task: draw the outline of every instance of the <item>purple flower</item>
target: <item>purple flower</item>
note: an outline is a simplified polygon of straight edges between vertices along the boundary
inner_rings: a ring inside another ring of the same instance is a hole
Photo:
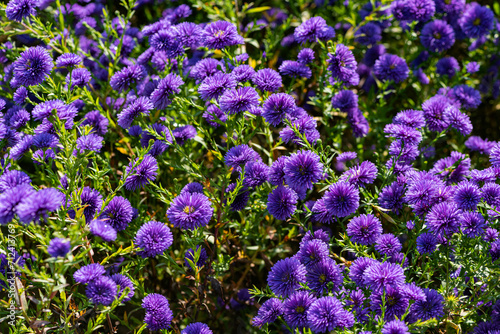
[[[425,288],[423,290],[426,296],[426,300],[418,300],[410,307],[409,320],[412,323],[418,320],[425,321],[430,319],[435,318],[439,320],[444,314],[444,297],[435,290]]]
[[[86,265],[77,270],[73,275],[73,277],[76,282],[86,284],[98,278],[105,274],[106,271],[102,265],[98,263],[94,263],[92,264]]]
[[[0,193],[4,192],[19,185],[26,184],[30,185],[31,181],[29,176],[25,172],[18,170],[8,170],[3,173],[0,177]]]
[[[71,53],[64,53],[56,59],[56,66],[60,68],[65,67],[69,68],[73,68],[78,66],[83,63],[82,62],[82,58],[78,55]]]
[[[265,102],[263,106],[264,111],[262,115],[268,123],[274,126],[279,126],[282,121],[286,118],[286,116],[294,113],[296,109],[295,100],[293,97],[285,93],[278,93],[276,94],[272,94]]]
[[[338,109],[342,112],[351,113],[358,109],[358,95],[353,92],[354,91],[348,90],[342,90],[333,97],[331,102],[333,107]]]
[[[125,288],[129,288],[130,290],[126,297],[121,301],[125,302],[130,301],[134,294],[135,289],[133,284],[131,280],[126,276],[119,274],[115,274],[110,277],[116,284],[116,285],[120,287],[120,290],[117,297],[121,297],[125,289]]]
[[[205,324],[200,322],[196,322],[198,323],[193,323],[187,326],[181,333],[182,334],[213,334],[208,325]]]
[[[157,331],[162,329],[166,329],[170,328],[170,325],[173,318],[173,313],[170,308],[168,300],[162,295],[154,293],[147,295],[142,301],[142,306],[146,311],[144,322],[151,331]]]
[[[153,49],[158,52],[164,52],[165,58],[174,58],[183,54],[184,52],[182,41],[181,37],[178,30],[171,26],[160,30],[150,37],[150,44]]]
[[[467,85],[456,85],[451,91],[451,97],[459,102],[463,108],[467,110],[476,108],[480,105],[481,101],[481,96],[479,92],[473,88]]]
[[[355,217],[348,223],[346,231],[350,238],[352,242],[358,243],[362,245],[370,245],[376,242],[382,233],[383,232],[382,225],[379,219],[371,214],[362,214],[362,215]]]
[[[385,323],[382,329],[381,333],[384,334],[408,334],[410,333],[407,326],[406,325],[403,321],[399,320],[392,320],[392,321]]]
[[[190,69],[189,74],[190,77],[197,79],[197,82],[200,82],[206,78],[213,75],[219,71],[219,67],[223,67],[220,61],[212,58],[206,58],[201,60],[200,60]]]
[[[168,128],[164,125],[160,123],[154,123],[151,127],[144,131],[139,128],[142,131],[137,135],[142,135],[140,140],[141,146],[145,148],[149,146],[149,142],[153,139],[153,144],[147,154],[156,157],[164,153],[172,143],[173,139]],[[132,130],[133,126],[128,131]]]
[[[494,167],[500,167],[500,143],[497,143],[491,150],[489,155],[490,155],[489,159],[491,163]]]
[[[477,3],[472,3],[467,7],[462,16],[459,20],[459,24],[461,28],[467,37],[472,38],[478,38],[489,33],[493,29],[495,20],[493,12],[487,7],[478,5]]]
[[[270,167],[260,161],[253,161],[255,162],[250,162],[245,165],[245,168],[243,184],[247,187],[254,188],[252,187],[257,187],[261,185],[267,181],[269,176]]]
[[[359,194],[359,190],[351,184],[344,182],[337,182],[330,186],[329,190],[324,194],[325,207],[335,216],[340,217],[344,217],[348,216],[356,211],[359,206],[359,202],[360,198]]]
[[[17,206],[17,214],[22,222],[27,224],[33,221],[37,222],[41,219],[47,218],[49,212],[58,210],[61,206],[63,204],[64,196],[61,192],[54,188],[46,188],[30,194],[30,196],[23,198]]]
[[[96,304],[109,305],[113,302],[116,297],[117,291],[117,286],[115,282],[109,277],[105,276],[100,276],[90,282],[86,290],[86,296],[90,299],[92,303]]]
[[[297,191],[299,189],[312,189],[314,183],[318,182],[323,177],[323,166],[318,155],[311,151],[305,150],[301,150],[298,152],[293,154],[286,160],[284,169],[285,179],[286,183],[293,189]]]
[[[210,49],[222,49],[228,46],[231,46],[239,44],[244,44],[244,40],[238,33],[235,25],[229,22],[223,21],[218,21],[208,24],[204,29],[202,34],[204,45],[205,46]]]
[[[463,210],[474,210],[477,206],[481,199],[481,193],[478,186],[475,182],[469,181],[461,181],[455,188],[453,196],[453,200],[458,207]]]
[[[332,291],[336,291],[340,288],[342,284],[343,278],[342,272],[340,268],[332,259],[328,257],[324,257],[322,260],[306,267],[307,272],[306,275],[306,279],[308,287],[315,291],[318,295],[322,295],[324,291],[329,291],[329,285],[333,286],[332,287]]]
[[[319,262],[324,259],[328,258],[329,254],[329,249],[328,245],[322,241],[317,239],[313,239],[313,240],[301,243],[299,251],[296,255],[302,264],[307,266],[312,265]]]
[[[350,268],[349,276],[352,280],[354,282],[361,287],[365,287],[364,275],[366,270],[371,266],[375,265],[379,263],[374,259],[366,257],[361,257],[357,259],[351,264]]]
[[[347,171],[343,173],[339,179],[341,181],[349,183],[357,187],[364,187],[365,185],[373,183],[376,178],[378,170],[374,163],[368,161],[364,161],[359,165],[357,165],[348,169]]]
[[[126,90],[132,87],[132,85],[139,83],[146,75],[146,71],[144,67],[140,65],[131,65],[126,67],[120,71],[115,73],[111,78],[109,82],[111,87],[116,91],[119,92]]]
[[[134,191],[137,189],[142,187],[150,182],[155,180],[157,175],[158,165],[156,159],[150,155],[145,155],[141,161],[137,164],[140,158],[138,158],[131,162],[126,168],[125,188],[130,191]]]
[[[66,83],[72,90],[75,86],[81,88],[85,86],[89,83],[92,78],[90,72],[85,68],[77,68],[71,71],[71,75],[69,74],[67,75],[66,79]]]
[[[0,194],[0,224],[7,224],[11,222],[14,217],[16,213],[18,204],[24,199],[29,197],[36,191],[28,184],[20,184],[20,185],[7,189]]]
[[[250,87],[240,87],[240,88],[228,90],[225,91],[220,98],[219,102],[220,108],[223,112],[230,114],[235,114],[242,111],[249,110],[251,107],[258,106],[259,102],[259,95],[254,88]]]
[[[462,14],[463,10],[465,7],[466,1],[464,0],[436,0],[435,3],[437,12],[449,14],[446,16],[451,17],[456,17],[461,14]]]
[[[92,221],[91,221],[89,225],[90,231],[93,235],[103,238],[101,239],[108,242],[116,240],[117,236],[117,232],[116,231],[111,225],[108,221],[104,220],[97,219]]]
[[[335,297],[328,296],[320,298],[314,301],[307,312],[307,317],[309,325],[312,331],[320,333],[330,332],[338,328],[348,328],[354,326],[354,315],[342,308],[342,303]]]
[[[237,81],[241,83],[243,83],[251,80],[255,74],[255,70],[251,66],[247,65],[239,65],[232,70],[231,74],[235,79]]]
[[[186,267],[191,268],[189,260],[190,261],[194,263],[196,267],[202,267],[204,266],[207,259],[207,253],[204,247],[201,247],[197,244],[196,251],[191,248],[190,248],[185,252],[184,261]],[[193,262],[195,261],[195,256],[199,251],[199,257],[197,262]]]
[[[173,237],[171,232],[168,226],[160,222],[154,221],[149,221],[140,228],[137,233],[135,238],[135,242],[138,247],[142,249],[138,254],[144,258],[150,257],[154,257],[161,254],[171,246],[173,242]]]
[[[442,76],[446,75],[450,78],[454,76],[456,72],[460,70],[460,67],[457,60],[453,57],[448,56],[440,59],[439,60],[436,65],[436,73]]]
[[[77,147],[80,151],[80,153],[85,153],[85,151],[90,151],[99,152],[101,149],[103,144],[102,143],[103,139],[101,136],[92,133],[87,135],[79,137],[77,140]]]
[[[328,68],[332,73],[332,78],[350,85],[356,85],[359,81],[359,75],[356,79],[357,74],[356,71],[357,67],[357,63],[353,54],[349,49],[349,48],[342,44],[337,44],[335,51],[335,54],[328,54],[329,58],[328,61],[329,65]]]
[[[232,75],[219,72],[212,76],[205,78],[198,88],[198,92],[203,100],[208,101],[212,99],[217,99],[227,90],[235,88],[237,83],[235,79]]]
[[[253,77],[252,82],[256,85],[259,90],[264,91],[274,92],[278,91],[282,84],[282,79],[278,72],[272,69],[268,68],[264,68],[257,71]]]
[[[197,133],[196,129],[191,125],[187,125],[176,128],[172,132],[172,133],[177,143],[182,146],[189,139],[196,137]]]
[[[242,167],[246,165],[246,163],[253,161],[260,161],[262,160],[258,153],[247,145],[243,144],[231,148],[224,156],[224,161],[226,165],[232,168],[237,172],[240,172]]]
[[[9,20],[13,20],[21,22],[23,18],[28,17],[31,15],[36,15],[36,8],[38,4],[37,0],[10,0],[5,9],[6,16]]]
[[[205,195],[197,193],[192,193],[194,194],[186,192],[182,193],[174,199],[170,207],[167,211],[167,215],[171,223],[177,228],[193,230],[197,228],[206,226],[209,222],[213,214],[214,209],[212,207],[209,200]]]
[[[123,111],[118,114],[118,123],[122,128],[127,129],[131,126],[133,121],[140,115],[143,114],[148,115],[153,108],[154,107],[149,98],[141,96],[135,100],[130,103]]]
[[[364,272],[364,284],[371,287],[375,291],[379,291],[385,288],[389,287],[397,289],[404,284],[405,276],[402,268],[398,264],[394,264],[387,262],[381,263],[377,262],[372,265],[368,266]]]
[[[35,86],[45,81],[46,77],[51,73],[53,65],[53,61],[47,50],[40,46],[35,47],[31,47],[21,53],[19,58],[13,63],[13,72],[15,80],[21,85],[26,86]],[[9,4],[13,2],[12,0]]]
[[[464,136],[465,136],[471,133],[473,127],[470,120],[469,116],[466,114],[461,112],[457,107],[451,105],[445,109],[444,115],[444,119],[449,125],[457,130]]]
[[[433,234],[429,233],[421,233],[417,238],[416,242],[417,246],[417,250],[418,250],[420,254],[426,254],[424,253],[430,254],[434,252],[436,248],[438,241],[436,237]]]
[[[65,257],[67,253],[71,250],[71,245],[70,241],[65,239],[59,238],[53,238],[50,242],[48,247],[47,250],[50,256],[55,257]]]
[[[288,143],[292,142],[296,144],[300,144],[302,140],[295,132],[294,129],[304,136],[306,140],[310,143],[315,143],[320,138],[320,134],[316,128],[317,124],[316,120],[310,115],[305,115],[293,121],[291,121],[293,128],[288,125],[280,131],[280,137],[284,143]]]
[[[482,197],[486,202],[487,203],[492,206],[500,206],[500,185],[499,185],[493,182],[496,180],[492,180],[492,181],[485,183],[481,189],[481,193]],[[1,182],[0,180],[0,184],[1,186]]]
[[[277,186],[282,185],[285,181],[285,174],[284,170],[286,162],[289,158],[286,156],[281,156],[276,160],[275,160],[270,168],[269,178],[269,182],[273,185]]]
[[[270,270],[267,281],[272,292],[281,297],[287,297],[300,288],[300,283],[306,283],[306,269],[304,265],[299,262],[299,260],[294,257],[292,258],[286,258],[278,261]]]
[[[405,189],[404,185],[400,184],[399,182],[395,181],[390,185],[383,188],[380,193],[378,198],[378,202],[381,207],[387,209],[391,210],[398,215],[403,208],[404,203],[406,202],[404,198],[405,193]]]
[[[355,40],[359,43],[365,45],[373,45],[382,39],[381,35],[382,31],[380,27],[377,23],[368,22],[356,30],[355,35]]]
[[[258,312],[257,316],[252,319],[252,324],[253,326],[261,328],[264,324],[269,323],[273,323],[279,316],[283,315],[283,303],[279,299],[275,298],[271,298],[264,302],[260,308]]]
[[[285,220],[292,216],[296,209],[296,206],[298,199],[296,192],[289,188],[284,186],[280,185],[269,194],[268,197],[267,208],[270,214],[277,219],[281,220]]]
[[[317,299],[306,291],[299,291],[292,294],[289,298],[284,301],[283,306],[284,319],[288,325],[293,328],[303,328],[308,326],[307,317],[307,312],[312,303]]]
[[[184,83],[181,77],[173,73],[169,73],[166,77],[160,80],[158,84],[154,90],[151,94],[150,98],[153,105],[155,109],[164,109],[171,104],[173,94],[177,94],[180,93],[180,88]]]
[[[125,198],[120,196],[116,196],[110,201],[104,210],[100,218],[101,220],[105,221],[111,225],[116,231],[121,231],[126,229],[128,225],[133,219],[133,212],[132,207],[129,201]]]
[[[96,134],[100,136],[104,136],[107,132],[107,128],[109,123],[108,119],[104,116],[100,114],[99,110],[95,110],[87,113],[84,120],[81,124],[83,126],[88,125],[92,126],[93,130]]]
[[[460,218],[461,227],[462,231],[467,237],[472,238],[483,235],[484,234],[484,230],[487,226],[484,218],[480,213],[467,211],[462,214]]]
[[[16,105],[22,105],[25,101],[28,96],[28,90],[23,86],[21,86],[14,92],[13,97],[13,101],[14,101]],[[10,123],[13,123],[11,122],[13,121],[9,120]]]
[[[308,64],[312,62],[315,59],[313,50],[309,48],[304,48],[300,50],[297,57],[297,61],[300,63],[304,64]]]
[[[299,26],[295,29],[294,34],[295,39],[297,42],[302,44],[306,42],[315,42],[318,38],[322,39],[323,34],[328,30],[328,26],[325,20],[321,17],[317,16],[311,18],[304,22]]]
[[[373,69],[375,76],[379,79],[383,81],[388,81],[392,80],[396,83],[399,83],[403,81],[407,78],[409,74],[409,70],[408,66],[405,61],[405,60],[396,55],[390,54],[384,54],[376,61]]]
[[[470,62],[466,64],[466,69],[469,74],[472,74],[478,72],[480,68],[480,65],[476,62]]]
[[[217,122],[225,123],[227,119],[227,115],[215,105],[214,104],[210,104],[207,108],[207,109],[203,114],[203,118],[205,118],[208,124],[213,127],[216,128],[220,126],[221,125]]]
[[[437,204],[432,207],[430,212],[426,215],[426,222],[429,229],[437,235],[445,235],[449,236],[454,233],[458,232],[459,228],[459,212],[458,207],[454,204],[443,202]]]
[[[176,37],[180,40],[180,42],[184,47],[188,47],[192,49],[196,49],[201,43],[202,36],[203,32],[202,28],[198,25],[192,22],[183,22],[175,26],[175,28],[177,31]]]
[[[280,65],[279,70],[282,75],[284,75],[296,78],[299,77],[309,78],[312,76],[312,72],[310,68],[303,64],[297,61],[287,60],[286,60]]]
[[[382,313],[382,307],[385,300],[384,311],[384,319],[387,321],[396,319],[395,317],[401,318],[406,311],[409,305],[409,300],[402,292],[402,288],[393,288],[388,286],[385,290],[374,291],[371,297],[371,304],[370,309],[380,316]]]
[[[394,234],[388,233],[386,234],[382,234],[376,241],[375,249],[383,256],[384,255],[391,256],[395,254],[400,252],[402,250],[402,246],[398,238],[393,235]]]
[[[450,49],[453,45],[455,41],[455,34],[453,28],[449,24],[442,20],[436,20],[426,24],[421,32],[420,39],[423,46],[433,52],[441,52]]]

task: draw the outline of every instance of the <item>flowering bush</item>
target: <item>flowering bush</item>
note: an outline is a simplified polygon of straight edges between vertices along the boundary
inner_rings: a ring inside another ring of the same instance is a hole
[[[194,334],[225,333],[373,333],[394,334],[436,332],[499,333],[500,325],[499,258],[500,176],[499,93],[500,7],[456,0],[335,1],[245,2],[191,0],[187,3],[146,0],[96,1],[11,0],[1,6],[0,179],[0,277],[1,293],[0,327],[2,333],[133,333],[152,332]]]

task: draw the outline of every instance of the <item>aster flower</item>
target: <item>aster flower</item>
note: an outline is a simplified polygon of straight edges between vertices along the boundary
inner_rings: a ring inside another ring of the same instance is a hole
[[[6,16],[9,20],[13,20],[21,22],[23,18],[28,17],[31,15],[36,15],[36,8],[38,4],[36,0],[10,0],[5,9]]]
[[[220,71],[218,67],[223,67],[222,63],[216,59],[210,58],[206,58],[196,62],[196,64],[190,69],[189,73],[189,77],[197,79],[197,83],[200,82],[206,78],[215,74]]]
[[[107,129],[109,122],[107,118],[100,114],[101,113],[97,110],[93,110],[95,111],[91,111],[86,114],[84,120],[81,124],[82,126],[89,125],[93,128],[92,132],[96,132],[95,133],[100,136],[104,136],[107,132]]]
[[[304,48],[300,50],[297,57],[297,61],[300,63],[304,64],[308,64],[312,62],[315,59],[313,50],[309,48]]]
[[[180,146],[184,145],[187,140],[196,137],[197,133],[196,129],[191,125],[186,125],[177,128],[172,131],[172,133],[176,141]]]
[[[248,65],[239,65],[234,68],[231,73],[237,82],[243,83],[251,80],[254,76],[255,72],[254,68]]]
[[[213,334],[212,330],[210,330],[209,326],[203,323],[199,322],[195,323],[193,323],[187,326],[181,333],[182,334]]]
[[[432,207],[430,212],[426,215],[426,222],[429,229],[437,235],[447,235],[449,236],[454,233],[458,232],[459,228],[459,212],[458,208],[455,204],[444,202],[436,204]]]
[[[256,85],[259,90],[264,91],[274,92],[278,91],[282,84],[282,79],[278,72],[272,69],[267,68],[261,69],[256,72],[252,78],[252,82]]]
[[[26,184],[30,184],[31,180],[29,176],[24,172],[19,170],[8,170],[4,172],[4,174],[0,176],[0,193],[4,192],[19,185]]]
[[[444,119],[444,115],[445,111],[450,105],[448,98],[442,95],[436,95],[423,103],[422,107],[427,125],[428,129],[432,131],[440,132],[444,130],[449,126],[448,122]]]
[[[375,265],[379,263],[374,259],[366,257],[361,257],[357,259],[350,265],[349,271],[350,269],[349,276],[353,282],[355,282],[358,286],[363,287],[367,284],[365,284],[364,276],[366,270],[371,266]]]
[[[384,319],[387,321],[394,320],[395,317],[400,318],[402,317],[409,305],[409,300],[406,296],[401,293],[402,289],[398,288],[393,288],[389,286],[384,290],[374,291],[370,298],[371,302],[370,309],[380,316],[382,313],[382,307],[384,303]]]
[[[193,262],[196,267],[203,267],[208,257],[207,258],[207,253],[204,247],[197,245],[196,250],[196,251],[190,248],[185,252],[184,261],[186,267],[191,268],[190,263],[189,261]],[[194,263],[195,257],[195,254],[198,253],[199,251],[199,254],[198,261]]]
[[[179,31],[175,27],[169,26],[171,27],[165,28],[160,30],[150,37],[150,44],[153,49],[158,52],[164,52],[165,58],[174,58],[183,54],[184,52],[181,36]]]
[[[13,187],[7,189],[0,194],[0,224],[7,224],[11,222],[15,215],[17,211],[17,207],[20,202],[24,199],[29,197],[36,191],[28,184],[20,184],[20,185]]]
[[[283,315],[283,303],[279,299],[275,298],[271,298],[264,302],[260,308],[257,315],[252,320],[252,324],[253,326],[261,328],[264,324],[269,323],[273,323],[279,316]]]
[[[256,161],[254,162],[250,162],[245,165],[245,170],[244,175],[243,184],[247,187],[253,188],[261,185],[267,181],[269,174],[270,167],[260,161]]]
[[[90,231],[93,235],[103,238],[101,239],[108,242],[116,240],[117,234],[116,230],[111,226],[109,222],[104,220],[103,220],[98,219],[91,221],[89,225]]]
[[[374,163],[368,161],[364,161],[360,164],[350,168],[345,172],[341,176],[338,180],[349,183],[357,187],[364,187],[365,185],[373,183],[376,178],[378,170]]]
[[[435,290],[425,288],[423,290],[426,296],[426,300],[420,300],[415,302],[410,308],[409,319],[411,323],[415,322],[417,320],[425,321],[434,318],[440,319],[444,314],[444,297]]]
[[[370,245],[374,243],[383,232],[382,225],[379,219],[371,214],[362,214],[362,215],[355,217],[348,223],[346,231],[350,238],[352,242],[358,243],[364,245]]]
[[[210,104],[207,108],[207,109],[203,114],[203,116],[209,125],[215,128],[219,127],[221,125],[217,122],[225,123],[227,119],[227,115],[215,105],[214,104]]]
[[[307,242],[301,243],[299,251],[296,255],[299,260],[303,264],[307,266],[312,265],[319,262],[324,259],[328,258],[329,254],[329,249],[328,245],[322,241],[317,239],[312,240]]]
[[[153,108],[154,107],[149,98],[141,96],[135,100],[130,103],[123,111],[118,114],[118,123],[122,128],[127,129],[131,126],[133,121],[140,115],[143,114],[148,115]]]
[[[59,144],[59,140],[57,136],[53,134],[47,133],[39,133],[41,134],[36,134],[33,138],[32,145],[38,148],[53,148],[58,146]]]
[[[453,151],[450,156],[439,160],[436,162],[430,172],[434,174],[442,180],[446,180],[448,184],[459,182],[465,179],[465,176],[469,173],[469,169],[471,164],[470,158],[467,158],[466,155],[455,151]]]
[[[103,144],[102,143],[103,139],[101,136],[92,133],[87,135],[79,137],[77,140],[77,147],[80,151],[80,153],[84,153],[86,151],[90,151],[99,152],[101,149]]]
[[[304,265],[299,262],[299,260],[293,257],[294,258],[286,258],[278,261],[270,270],[267,281],[272,292],[281,297],[286,297],[292,294],[296,290],[300,288],[300,283],[306,283],[306,269]]]
[[[323,224],[329,224],[335,221],[335,218],[332,212],[326,207],[324,197],[315,202],[311,210],[313,214],[311,218],[313,222],[319,222]]]
[[[70,72],[72,73],[67,75],[66,80],[66,84],[72,89],[75,87],[79,87],[81,88],[88,84],[92,78],[90,72],[85,68],[77,68],[73,70]]]
[[[483,238],[483,240],[487,241],[488,242],[492,242],[498,239],[499,235],[499,233],[496,229],[492,228],[486,228]]]
[[[151,331],[157,331],[162,329],[166,329],[170,328],[171,322],[173,318],[173,313],[170,308],[168,301],[165,297],[159,294],[153,293],[147,295],[142,301],[142,306],[146,311],[144,322]]]
[[[102,265],[98,263],[94,263],[82,267],[75,272],[73,276],[73,277],[76,282],[86,284],[98,278],[105,274],[106,271]]]
[[[132,207],[130,203],[126,198],[119,196],[115,196],[108,204],[100,217],[100,219],[105,221],[111,225],[115,230],[120,231],[125,230],[133,218],[133,212]]]
[[[240,211],[244,209],[245,209],[247,203],[250,195],[247,187],[245,185],[236,195],[232,201],[230,205],[231,211]],[[229,184],[225,191],[227,193],[232,193],[236,188],[237,184],[236,183],[233,183]]]
[[[287,60],[286,60],[280,65],[279,70],[282,75],[284,75],[296,78],[299,77],[309,78],[312,76],[312,72],[310,68],[303,64],[297,61]]]
[[[129,166],[126,167],[126,171],[125,188],[132,191],[142,187],[150,182],[155,180],[157,175],[158,165],[156,159],[150,155],[145,155],[141,161],[137,164],[139,158],[135,159],[136,160],[130,162]]]
[[[447,56],[449,57],[444,57],[440,59],[439,60],[436,65],[436,73],[442,76],[446,75],[450,78],[454,76],[460,69],[460,67],[457,60],[453,57]]]
[[[461,112],[457,107],[451,105],[445,109],[444,115],[444,119],[450,126],[454,128],[458,131],[464,136],[469,135],[472,131],[472,125],[469,116],[466,114]]]
[[[217,99],[223,94],[225,90],[229,90],[236,87],[236,81],[232,75],[223,73],[217,73],[212,76],[205,78],[198,88],[198,92],[203,100],[208,101],[212,99]]]
[[[146,71],[144,67],[140,65],[131,65],[119,71],[114,74],[109,81],[110,85],[115,91],[120,92],[128,89],[133,87],[131,86],[138,83],[146,76]]]
[[[325,205],[328,209],[334,216],[341,217],[345,217],[355,212],[359,206],[359,190],[357,189],[351,184],[344,182],[338,182],[330,186],[329,190],[325,193],[324,197]]]
[[[308,287],[314,291],[319,295],[322,295],[325,291],[329,291],[329,286],[332,286],[332,291],[336,291],[340,288],[342,284],[343,278],[342,272],[340,268],[330,257],[325,257],[321,260],[306,267],[307,272],[306,275],[306,279]]]
[[[354,326],[354,315],[342,308],[342,303],[335,297],[327,296],[329,297],[323,297],[318,299],[312,303],[307,312],[307,317],[310,328],[315,332],[321,333],[330,332],[338,328],[348,328]]]
[[[355,33],[355,38],[358,43],[365,45],[373,45],[382,39],[381,35],[382,31],[378,24],[372,22],[368,22],[362,26],[357,29]]]
[[[23,86],[19,86],[21,87],[17,88],[13,95],[13,100],[16,105],[22,105],[25,101],[28,96],[28,90]]]
[[[150,98],[153,105],[155,109],[164,109],[171,104],[173,94],[177,94],[180,93],[180,88],[184,83],[181,77],[173,73],[169,73],[167,76],[159,81],[157,86],[151,94]]]
[[[313,151],[301,150],[298,152],[293,154],[287,159],[283,170],[285,175],[284,177],[287,184],[293,189],[312,189],[314,183],[318,182],[322,177],[323,169],[323,165],[320,161],[320,158]]]
[[[259,96],[255,89],[251,87],[240,87],[240,88],[228,90],[225,91],[220,98],[219,102],[220,108],[223,112],[229,114],[229,115],[248,110],[252,107],[258,106],[259,102]]]
[[[40,46],[35,47],[31,47],[21,53],[19,58],[13,63],[13,71],[14,77],[20,85],[27,86],[35,86],[45,81],[46,77],[51,73],[53,65],[53,61],[47,50]],[[22,1],[24,0],[17,0]]]
[[[311,295],[306,291],[298,291],[293,294],[287,299],[284,301],[283,306],[284,319],[288,325],[293,328],[303,328],[308,326],[307,317],[307,311],[311,305],[316,299],[315,297]]]
[[[269,177],[269,182],[273,185],[277,186],[282,185],[285,181],[285,174],[284,169],[286,162],[288,158],[287,156],[281,156],[276,160],[275,160],[270,168]]]
[[[479,92],[473,88],[467,85],[456,85],[451,91],[451,97],[459,102],[462,107],[467,110],[476,108],[480,105],[481,101],[481,96]]]
[[[359,75],[356,80],[356,75],[357,63],[352,53],[349,48],[342,44],[338,44],[335,50],[335,54],[329,54],[328,64],[329,63],[328,69],[332,72],[332,78],[350,85],[356,85],[359,80]]]
[[[203,194],[203,185],[197,182],[190,182],[192,183],[188,183],[182,188],[181,193],[187,192],[192,194],[194,193],[198,193]]]
[[[499,185],[493,182],[496,180],[492,180],[492,181],[485,183],[481,189],[481,195],[485,202],[491,206],[500,206],[500,185]],[[1,190],[1,177],[0,179],[0,192]]]
[[[333,97],[331,102],[333,107],[338,109],[342,112],[351,113],[358,109],[358,95],[353,92],[354,91],[348,90],[342,90]]]
[[[460,218],[460,222],[462,231],[467,237],[472,238],[483,235],[484,234],[484,230],[487,226],[484,218],[480,213],[467,211],[462,214]]]
[[[456,205],[463,210],[472,210],[476,208],[479,203],[481,199],[481,193],[478,186],[475,182],[469,181],[461,181],[456,187],[453,195],[453,199]]]
[[[453,28],[449,24],[442,20],[434,20],[434,21],[427,23],[424,27],[421,32],[420,39],[423,46],[431,51],[436,52],[441,52],[450,49],[453,45],[455,41],[455,34]]]
[[[265,102],[263,106],[264,111],[262,115],[268,123],[274,126],[279,126],[286,116],[294,113],[296,109],[295,100],[293,97],[285,93],[278,93],[276,94],[272,94]]]
[[[378,262],[372,265],[368,266],[364,272],[364,283],[369,286],[375,291],[379,290],[383,290],[384,288],[389,287],[397,289],[404,284],[405,276],[402,268],[398,264],[394,264],[387,262],[380,263]]]
[[[35,222],[48,217],[48,212],[55,211],[59,209],[63,203],[64,195],[59,191],[54,188],[46,188],[30,194],[32,195],[25,198],[18,204],[16,209],[20,220],[27,224],[33,221]]]
[[[376,61],[373,69],[375,74],[377,78],[383,81],[387,81],[391,80],[395,82],[395,83],[399,83],[403,81],[407,78],[409,73],[409,69],[404,59],[403,59],[396,55],[388,54],[384,54]]]
[[[238,33],[235,25],[229,22],[223,21],[217,21],[211,23],[207,25],[203,31],[202,35],[204,46],[210,49],[222,49],[226,47],[244,43],[243,37],[241,37]]]
[[[424,253],[430,254],[434,252],[437,246],[438,241],[434,234],[428,233],[421,233],[417,238],[416,242],[417,246],[417,250],[422,254],[426,254]]]
[[[270,214],[277,219],[281,220],[285,220],[292,216],[296,209],[296,205],[298,200],[298,196],[295,191],[287,187],[280,185],[269,194],[268,197],[267,208]]]
[[[200,26],[192,22],[183,22],[175,26],[176,33],[176,37],[180,40],[180,42],[184,47],[188,47],[192,49],[196,49],[201,43],[202,38],[203,30]]]
[[[82,64],[82,58],[78,55],[71,53],[64,53],[56,59],[56,66],[60,68],[65,67],[69,68],[73,68],[78,66]]]
[[[398,238],[393,235],[394,234],[388,233],[386,234],[381,234],[379,238],[376,241],[375,249],[383,256],[384,255],[390,256],[400,252],[402,250],[402,246]]]
[[[140,228],[137,233],[135,238],[135,242],[139,248],[143,250],[138,254],[144,258],[150,257],[154,257],[161,254],[171,246],[173,242],[173,237],[168,226],[160,222],[154,221],[149,221]]]
[[[224,156],[224,161],[227,166],[234,168],[235,171],[240,172],[242,167],[246,165],[246,163],[253,161],[260,161],[262,160],[258,153],[253,150],[247,145],[243,144],[231,148]]]
[[[458,15],[462,14],[463,11],[465,7],[466,1],[464,0],[437,0],[435,1],[436,7],[436,11],[442,13],[446,13],[450,17],[455,17]]]
[[[326,21],[321,17],[317,16],[311,18],[303,23],[295,29],[294,34],[295,39],[297,42],[302,44],[308,41],[313,42],[322,36],[328,28]]]
[[[482,154],[489,154],[492,148],[495,146],[496,142],[490,141],[487,139],[482,139],[481,137],[475,136],[470,136],[465,142],[465,146],[472,151],[477,151]]]
[[[493,29],[495,20],[493,12],[489,8],[485,6],[481,6],[477,3],[473,3],[467,6],[462,16],[459,20],[459,24],[461,28],[467,37],[472,38],[478,38],[489,33]]]
[[[295,130],[305,137],[308,142],[314,144],[320,138],[320,134],[316,128],[317,124],[316,120],[310,115],[305,115],[291,122],[292,126],[288,125],[280,131],[280,137],[284,143],[288,143],[292,142],[296,144],[301,144],[302,140],[295,132]]]
[[[115,282],[109,277],[105,276],[101,276],[89,282],[86,291],[86,296],[90,299],[92,303],[96,304],[109,305],[113,302],[116,297],[117,290],[117,286]]]
[[[119,274],[115,274],[110,277],[116,284],[116,285],[120,287],[120,290],[118,294],[118,297],[122,297],[121,296],[126,288],[130,290],[127,295],[122,301],[122,302],[126,302],[131,300],[131,299],[134,295],[135,288],[131,280],[126,276]]]
[[[50,256],[55,257],[65,257],[70,250],[71,250],[71,246],[70,241],[65,239],[59,238],[52,238],[48,246],[47,250]]]
[[[405,186],[396,181],[395,181],[388,186],[384,187],[381,191],[378,198],[378,203],[382,208],[391,210],[397,214],[402,210],[405,203],[404,195],[405,195]]]
[[[470,62],[466,65],[466,69],[469,74],[472,74],[478,72],[480,68],[480,65],[476,62]]]
[[[209,200],[205,195],[197,193],[192,194],[185,192],[176,197],[167,211],[167,215],[171,223],[177,228],[193,230],[200,227],[206,226],[209,222],[213,214],[214,209],[212,207]]]
[[[384,334],[408,334],[410,333],[407,326],[406,325],[403,321],[397,320],[392,320],[392,321],[385,323],[382,329],[381,333]]]

